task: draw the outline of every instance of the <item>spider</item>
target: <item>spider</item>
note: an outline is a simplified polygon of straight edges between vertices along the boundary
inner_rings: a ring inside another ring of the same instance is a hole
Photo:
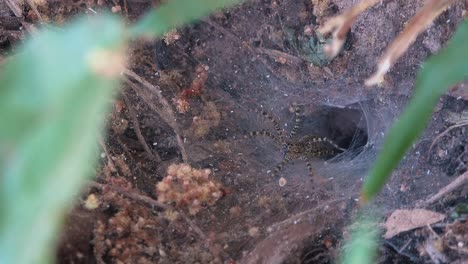
[[[301,126],[301,110],[298,105],[294,105],[294,114],[295,116],[293,128],[286,137],[279,124],[273,116],[264,111],[261,112],[262,116],[273,124],[276,135],[266,130],[254,131],[243,137],[250,138],[258,136],[265,136],[271,138],[274,142],[276,146],[280,147],[284,154],[283,160],[274,168],[274,175],[277,175],[286,165],[294,160],[306,160],[306,165],[308,169],[310,176],[313,176],[313,169],[310,160],[316,158],[324,159],[340,153],[345,150],[328,138],[315,135],[306,135],[298,139],[297,139],[296,135]],[[285,178],[281,177],[279,180],[279,185],[284,186],[287,182]]]

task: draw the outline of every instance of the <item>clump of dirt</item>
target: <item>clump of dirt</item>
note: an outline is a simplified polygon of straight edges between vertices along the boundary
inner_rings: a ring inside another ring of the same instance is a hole
[[[175,203],[177,207],[188,209],[189,213],[193,215],[197,214],[202,208],[204,205],[213,206],[223,195],[223,193],[221,184],[213,182],[209,177],[211,173],[211,169],[206,169],[198,170],[193,168],[187,164],[173,164],[168,167],[167,172],[167,176],[160,182],[156,185],[156,191],[159,202],[166,203]]]
[[[193,121],[189,128],[185,131],[186,135],[195,139],[199,139],[204,137],[208,135],[211,129],[216,128],[219,124],[221,120],[221,114],[218,110],[216,106],[213,102],[207,102],[205,106],[201,109],[201,115],[193,117]]]
[[[161,254],[159,249],[161,242],[155,234],[164,225],[159,218],[155,217],[156,215],[143,206],[133,204],[131,200],[124,199],[115,194],[110,194],[114,197],[102,197],[111,211],[115,209],[116,213],[111,215],[108,219],[102,220],[98,220],[93,231],[94,237],[93,241],[94,247],[94,253],[98,263],[120,262],[125,263],[152,263],[153,256]]]

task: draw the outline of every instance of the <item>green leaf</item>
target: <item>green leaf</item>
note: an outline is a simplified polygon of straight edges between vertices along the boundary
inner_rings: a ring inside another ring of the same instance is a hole
[[[376,263],[376,259],[378,244],[377,240],[378,238],[378,231],[377,222],[372,214],[367,210],[363,210],[355,221],[351,227],[351,236],[350,240],[345,242],[342,250],[340,263],[347,264],[369,264]]]
[[[432,57],[425,62],[419,72],[416,83],[415,93],[407,108],[401,116],[389,130],[382,149],[373,168],[371,170],[364,184],[361,194],[362,201],[366,202],[374,197],[381,189],[390,176],[392,171],[398,164],[412,144],[424,130],[431,116],[432,112],[440,97],[445,91],[453,85],[467,78],[468,78],[468,50],[467,46],[468,40],[468,22],[464,21],[459,27],[454,36],[449,42],[447,48],[437,55]]]
[[[197,1],[189,0],[172,0],[146,15],[143,19],[130,29],[131,36],[136,37],[143,35],[149,37],[157,37],[184,24],[192,22],[203,17],[216,10],[228,7],[242,1],[243,0],[195,0]]]
[[[102,128],[110,99],[118,85],[118,69],[113,70],[117,75],[107,74],[106,69],[112,73],[112,58],[119,58],[125,40],[121,24],[112,17],[82,19],[63,29],[50,29],[39,33],[25,43],[7,65],[2,66],[0,77],[0,225],[0,263],[51,263],[57,232],[61,225],[66,209],[92,171],[97,152],[96,142],[97,134]]]

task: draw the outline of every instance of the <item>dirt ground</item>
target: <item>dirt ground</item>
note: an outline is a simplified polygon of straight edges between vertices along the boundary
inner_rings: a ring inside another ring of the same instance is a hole
[[[58,263],[334,263],[357,208],[360,186],[380,147],[386,130],[410,99],[417,71],[425,59],[443,47],[467,12],[468,2],[459,1],[437,19],[416,41],[390,72],[383,87],[366,88],[362,81],[374,72],[377,58],[424,1],[386,0],[358,17],[339,56],[330,62],[319,52],[321,43],[315,34],[310,35],[306,29],[315,30],[327,17],[348,8],[356,1],[344,0],[252,0],[169,34],[163,39],[152,42],[135,42],[129,52],[131,61],[129,67],[136,75],[127,79],[110,115],[108,135],[101,140],[100,164],[96,171],[96,177],[83,192],[67,219],[57,252]],[[466,172],[468,164],[468,91],[466,82],[451,89],[440,101],[424,134],[413,146],[373,205],[375,211],[384,216],[382,223],[395,209],[411,209]],[[378,263],[461,263],[468,258],[467,190],[465,185],[424,208],[443,214],[446,218],[436,224],[400,233],[389,239],[381,239]],[[277,174],[287,180],[284,186],[273,173],[275,166],[281,162],[283,153],[269,137],[245,137],[252,131],[266,130],[275,133],[274,124],[261,115],[264,110],[276,119],[287,135],[294,125],[294,105],[301,109],[301,126],[292,143],[307,135],[327,136],[346,151],[338,155],[312,161],[313,178],[309,174],[305,161],[296,159]],[[63,24],[75,16],[113,9],[130,23],[159,1],[122,1],[62,1],[52,1],[37,8],[44,22]],[[9,55],[28,33],[23,26],[38,24],[38,16],[26,4],[22,17],[16,18],[2,2],[0,8],[0,59]],[[175,177],[201,177],[191,185],[195,194],[176,199],[172,195]],[[312,41],[317,49],[305,50],[303,46],[306,41]],[[161,103],[161,97],[168,101],[171,113]],[[162,192],[167,195],[166,199],[175,203],[163,203]],[[188,166],[174,167],[183,162]]]

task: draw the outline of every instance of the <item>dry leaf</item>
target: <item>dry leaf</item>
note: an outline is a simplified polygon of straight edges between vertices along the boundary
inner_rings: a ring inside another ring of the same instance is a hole
[[[384,225],[388,231],[384,235],[384,239],[388,239],[402,232],[403,232],[438,222],[444,219],[445,215],[435,212],[427,210],[421,209],[416,209],[412,210],[397,210],[393,212]]]

